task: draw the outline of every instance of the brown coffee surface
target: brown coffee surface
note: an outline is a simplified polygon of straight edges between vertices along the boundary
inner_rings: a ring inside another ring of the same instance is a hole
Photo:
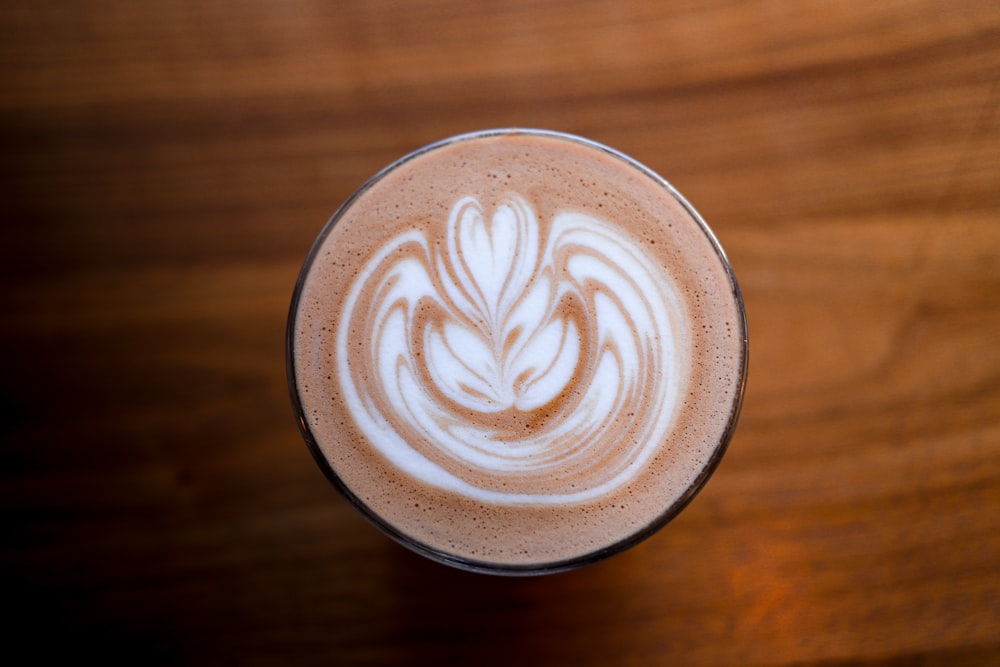
[[[668,188],[628,160],[571,138],[531,131],[464,137],[408,158],[370,183],[340,211],[313,250],[299,290],[290,337],[295,384],[308,435],[343,486],[381,522],[420,548],[476,564],[540,568],[593,554],[643,535],[684,504],[716,462],[736,418],[745,365],[745,325],[734,282],[712,238]]]

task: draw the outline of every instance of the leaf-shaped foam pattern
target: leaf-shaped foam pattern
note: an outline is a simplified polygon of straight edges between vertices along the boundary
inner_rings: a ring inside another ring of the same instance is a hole
[[[586,214],[565,212],[542,224],[526,199],[514,194],[489,212],[473,197],[463,197],[451,208],[444,250],[423,232],[408,232],[392,240],[368,262],[351,287],[337,336],[338,375],[342,391],[361,430],[392,464],[425,482],[485,502],[514,504],[592,500],[627,483],[664,442],[679,404],[686,336],[677,329],[683,311],[677,288],[664,269],[649,259],[637,242],[615,225]],[[348,353],[351,346],[364,348],[361,355]]]

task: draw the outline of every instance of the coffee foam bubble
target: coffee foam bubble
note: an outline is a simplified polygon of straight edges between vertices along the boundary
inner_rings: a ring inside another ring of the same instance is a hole
[[[316,245],[299,290],[291,335],[295,385],[308,437],[341,486],[380,524],[429,550],[476,562],[529,567],[571,559],[634,539],[684,503],[717,460],[738,408],[744,363],[744,324],[735,285],[711,237],[672,192],[630,162],[564,138],[517,133],[461,140],[407,159],[371,183],[340,212]]]

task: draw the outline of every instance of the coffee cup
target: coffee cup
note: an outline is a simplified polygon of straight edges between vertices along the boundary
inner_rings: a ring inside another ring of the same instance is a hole
[[[460,135],[421,148],[377,173],[346,201],[322,229],[304,264],[291,303],[287,334],[287,369],[292,400],[302,435],[319,466],[348,501],[389,537],[434,560],[468,570],[505,575],[545,574],[593,563],[639,543],[676,516],[708,480],[729,444],[739,415],[747,374],[748,337],[743,303],[733,271],[717,239],[695,209],[666,181],[632,158],[588,139],[546,130],[502,129]]]

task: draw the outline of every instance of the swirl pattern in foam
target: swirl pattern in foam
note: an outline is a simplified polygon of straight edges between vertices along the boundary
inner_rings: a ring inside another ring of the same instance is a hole
[[[337,371],[345,400],[363,434],[393,465],[427,484],[482,502],[505,504],[565,503],[591,500],[623,486],[642,470],[670,430],[690,365],[682,299],[674,282],[621,227],[588,214],[564,210],[545,222],[526,198],[511,192],[490,211],[473,196],[462,196],[451,208],[444,245],[415,229],[392,238],[366,263],[349,290],[337,335]]]

